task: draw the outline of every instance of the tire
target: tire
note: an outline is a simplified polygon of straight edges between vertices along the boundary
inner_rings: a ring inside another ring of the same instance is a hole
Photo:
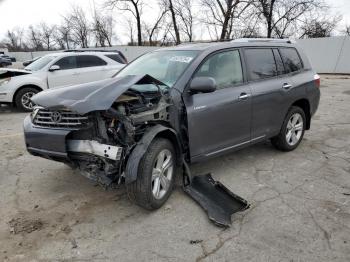
[[[306,127],[306,121],[305,112],[301,108],[296,106],[292,106],[289,110],[286,116],[279,134],[271,139],[272,144],[278,149],[282,151],[291,151],[297,148],[303,138]],[[295,125],[294,122],[292,122],[295,121]]]
[[[176,154],[173,145],[169,140],[162,138],[155,138],[150,145],[139,164],[137,180],[127,185],[126,184],[127,193],[130,199],[137,204],[142,207],[149,210],[154,210],[159,208],[164,204],[171,194],[174,185],[176,170],[177,172],[176,161]],[[161,153],[164,154],[163,159],[163,165],[167,162],[168,158],[170,162],[167,169],[162,172],[156,171],[161,163],[159,161],[162,157]],[[157,185],[159,185],[159,190],[157,191]],[[162,185],[167,185],[166,188]],[[165,183],[166,180],[169,183]]]
[[[18,91],[14,99],[16,107],[21,111],[28,112],[32,111],[32,109],[34,105],[34,103],[30,102],[28,99],[34,95],[39,92],[37,89],[30,87],[25,87]]]

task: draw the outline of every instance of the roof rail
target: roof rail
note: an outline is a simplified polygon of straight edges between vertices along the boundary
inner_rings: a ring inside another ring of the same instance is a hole
[[[267,38],[241,38],[233,40],[230,42],[266,42],[283,43],[287,43],[291,44],[295,42],[294,41],[289,39],[285,39]]]
[[[65,50],[62,52],[113,52],[120,53],[120,51],[116,50],[108,50],[92,49],[68,49],[70,50]]]

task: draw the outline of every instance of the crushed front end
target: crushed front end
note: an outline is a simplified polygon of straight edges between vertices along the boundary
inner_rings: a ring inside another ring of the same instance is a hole
[[[27,150],[34,155],[65,163],[80,169],[83,175],[105,186],[115,183],[119,184],[124,181],[126,165],[129,155],[148,129],[160,124],[168,127],[170,99],[167,91],[160,88],[154,80],[146,76],[137,81],[131,81],[130,86],[140,83],[141,89],[125,88],[116,94],[114,98],[109,97],[111,104],[107,103],[104,110],[83,109],[77,105],[88,98],[82,97],[82,100],[76,101],[69,106],[65,105],[41,106],[36,107],[30,116],[24,120],[24,131]],[[87,96],[91,100],[91,92]],[[105,87],[111,86],[108,82]],[[63,103],[68,99],[62,99]]]

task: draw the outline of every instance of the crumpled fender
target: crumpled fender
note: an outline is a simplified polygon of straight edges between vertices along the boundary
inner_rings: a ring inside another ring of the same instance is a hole
[[[128,184],[133,182],[137,179],[139,164],[142,158],[147,151],[148,148],[151,143],[156,136],[160,133],[164,131],[169,131],[173,133],[177,139],[176,139],[178,144],[173,146],[177,146],[179,150],[180,146],[180,143],[177,137],[177,134],[175,130],[171,128],[159,124],[151,128],[144,134],[142,138],[137,144],[130,155],[126,166],[125,175],[125,184]]]

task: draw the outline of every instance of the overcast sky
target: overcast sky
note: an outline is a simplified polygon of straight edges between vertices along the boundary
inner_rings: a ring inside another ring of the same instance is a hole
[[[0,39],[2,38],[7,30],[16,27],[26,27],[32,24],[37,24],[43,21],[47,22],[49,24],[58,24],[61,20],[61,16],[69,11],[72,5],[79,5],[85,8],[86,11],[91,14],[91,10],[93,10],[93,5],[95,4],[97,8],[103,4],[104,0],[0,0]],[[350,0],[326,0],[333,8],[333,13],[339,13],[343,15],[343,20],[341,23],[341,28],[346,24],[350,24]],[[157,14],[147,14],[147,17],[152,17],[157,16]],[[153,12],[150,8],[148,12]],[[116,21],[120,23],[122,21]]]

